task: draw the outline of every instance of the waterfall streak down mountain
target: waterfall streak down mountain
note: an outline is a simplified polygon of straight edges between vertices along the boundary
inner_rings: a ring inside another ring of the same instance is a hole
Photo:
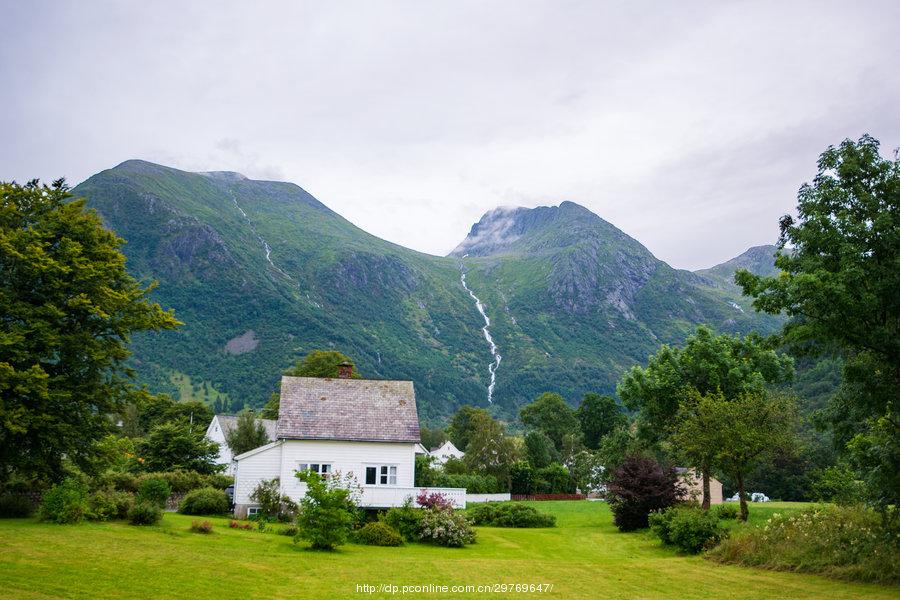
[[[247,214],[239,204],[235,195],[233,193],[231,197],[235,206],[244,218],[263,247],[265,253],[265,257],[267,261],[274,270],[288,279],[293,281],[293,278],[275,264],[271,258],[271,248],[267,242],[258,232],[252,221]]]
[[[489,330],[490,324],[490,320],[485,311],[484,305],[480,300],[466,284],[466,274],[463,272],[460,279],[463,287],[469,294],[475,302],[476,307],[479,312],[485,321],[485,325],[482,329],[485,338],[489,345],[490,351],[494,359],[488,366],[490,381],[488,388],[488,403],[492,404],[493,392],[496,382],[496,371],[503,357],[499,354],[497,346],[493,340]]]

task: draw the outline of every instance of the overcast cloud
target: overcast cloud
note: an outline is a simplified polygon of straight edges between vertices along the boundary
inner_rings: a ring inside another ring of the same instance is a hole
[[[454,248],[483,213],[499,205],[537,206],[571,200],[586,206],[646,245],[655,255],[677,267],[694,269],[715,264],[777,237],[777,217],[793,209],[798,186],[814,174],[816,157],[827,145],[868,132],[881,140],[885,156],[900,144],[900,71],[897,67],[900,2],[526,2],[246,2],[0,2],[0,128],[0,180],[67,177],[72,184],[132,157],[190,170],[235,170],[250,177],[293,181],[368,232],[409,247],[441,256]]]

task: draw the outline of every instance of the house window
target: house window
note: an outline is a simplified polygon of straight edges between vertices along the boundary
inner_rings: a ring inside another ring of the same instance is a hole
[[[366,466],[366,476],[365,481],[367,485],[397,485],[397,466],[393,465],[379,465],[375,466]]]
[[[259,507],[249,507],[247,510],[247,517],[252,516],[257,514],[261,511]]]
[[[300,463],[297,470],[300,472],[311,471],[316,473],[326,479],[332,471],[332,465],[327,463]]]

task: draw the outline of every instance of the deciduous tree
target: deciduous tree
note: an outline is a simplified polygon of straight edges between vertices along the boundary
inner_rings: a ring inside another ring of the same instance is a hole
[[[867,134],[855,142],[848,139],[836,147],[830,147],[819,157],[818,172],[812,182],[799,188],[797,217],[783,216],[776,265],[782,270],[778,277],[761,277],[740,270],[735,278],[746,294],[751,295],[758,310],[790,317],[782,336],[795,352],[816,354],[838,350],[844,358],[844,382],[829,407],[837,441],[857,466],[858,475],[869,483],[870,499],[886,512],[900,504],[900,491],[896,465],[900,464],[900,421],[897,404],[900,381],[900,188],[900,158],[886,159],[881,156],[879,142]]]
[[[241,412],[238,416],[234,427],[225,434],[226,442],[235,457],[255,448],[265,445],[270,442],[265,426],[255,416],[252,411],[246,410]]]
[[[98,440],[111,430],[110,414],[118,411],[137,393],[125,364],[129,356],[128,341],[135,332],[173,329],[179,324],[172,314],[147,298],[152,286],[143,287],[126,271],[121,239],[103,227],[99,216],[85,209],[84,199],[72,200],[63,179],[48,187],[35,181],[23,186],[13,183],[0,183],[0,482],[15,472],[58,481],[63,475],[65,459],[88,471],[92,467]]]

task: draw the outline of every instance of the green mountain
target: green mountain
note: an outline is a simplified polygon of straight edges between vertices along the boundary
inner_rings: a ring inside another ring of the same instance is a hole
[[[584,391],[611,392],[622,369],[643,360],[662,342],[678,343],[697,323],[704,322],[725,331],[770,330],[779,322],[754,314],[735,288],[725,284],[719,275],[675,270],[652,256],[642,245],[586,209],[568,201],[557,207],[497,209],[486,214],[448,258],[419,253],[368,235],[292,183],[255,181],[231,172],[190,173],[133,159],[96,175],[74,188],[123,239],[130,271],[141,280],[160,282],[152,297],[175,312],[185,325],[177,331],[136,337],[133,345],[137,372],[154,390],[206,400],[225,410],[264,404],[284,368],[313,348],[335,348],[353,357],[365,377],[411,379],[416,385],[422,418],[436,422],[464,403],[486,405],[494,369],[493,410],[506,417],[544,390],[556,390],[575,403]],[[487,338],[476,298],[490,323]]]

